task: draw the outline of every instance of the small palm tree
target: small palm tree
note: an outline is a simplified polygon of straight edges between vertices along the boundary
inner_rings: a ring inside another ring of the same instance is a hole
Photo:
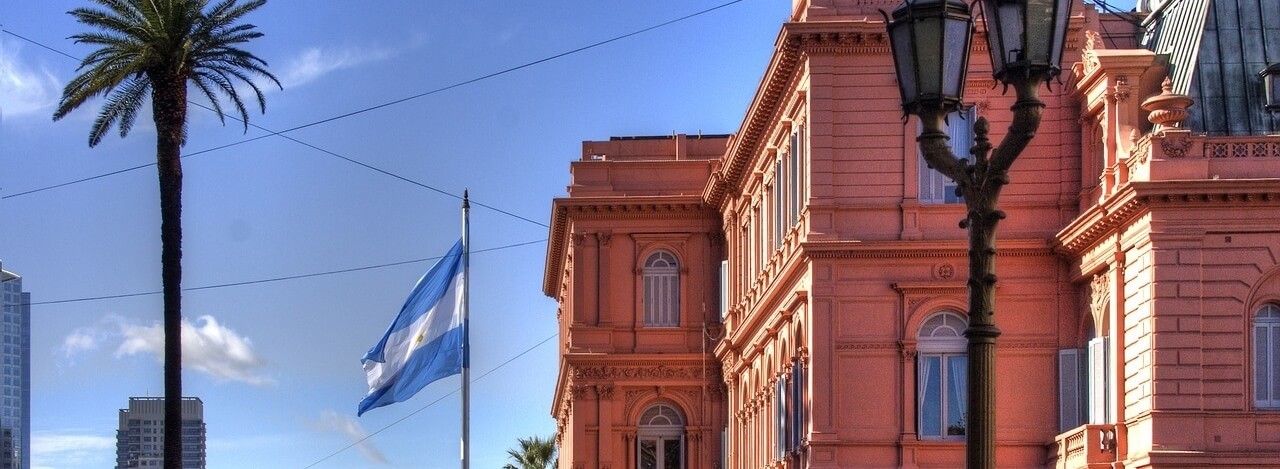
[[[508,456],[518,465],[507,464],[503,469],[547,469],[555,466],[557,461],[554,437],[544,438],[537,436],[532,436],[528,438],[518,438],[518,448],[507,449]]]
[[[243,82],[254,93],[259,108],[265,112],[265,96],[251,78],[264,77],[279,86],[278,80],[266,69],[267,63],[239,46],[263,35],[250,24],[238,24],[245,15],[264,5],[266,0],[251,0],[241,5],[235,0],[222,0],[209,8],[209,0],[91,0],[102,8],[78,8],[68,12],[79,22],[95,30],[71,36],[76,42],[98,46],[78,67],[79,74],[68,83],[52,119],[59,120],[94,97],[105,97],[104,105],[90,129],[89,146],[93,147],[115,126],[122,137],[128,134],[149,95],[157,137],[157,162],[160,190],[164,334],[165,428],[164,451],[165,468],[181,468],[181,208],[182,174],[180,161],[181,149],[186,139],[188,85],[200,91],[222,120],[222,96],[233,105],[247,129],[248,113],[236,85]]]

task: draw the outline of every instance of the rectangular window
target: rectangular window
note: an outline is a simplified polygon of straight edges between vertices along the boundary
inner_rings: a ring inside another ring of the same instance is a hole
[[[955,193],[956,183],[930,167],[924,158],[923,153],[918,152],[919,198],[921,204],[949,204],[962,203],[963,199]],[[969,158],[969,151],[973,144],[973,138],[971,127],[976,117],[976,109],[972,106],[948,115],[946,128],[952,153],[958,158]]]
[[[784,458],[788,449],[786,442],[786,436],[788,433],[786,388],[786,377],[779,377],[775,384],[774,397],[774,439],[775,459],[780,460]]]
[[[785,206],[784,196],[786,192],[784,185],[786,178],[784,173],[785,167],[780,156],[775,162],[774,182],[773,191],[773,206],[771,206],[773,226],[773,249],[777,249],[781,247],[782,241],[785,234],[784,218]]]
[[[1266,303],[1255,315],[1253,327],[1253,373],[1254,403],[1257,408],[1272,409],[1280,408],[1280,307],[1273,303]]]
[[[802,361],[796,360],[793,364],[792,380],[791,387],[791,413],[790,417],[792,422],[791,427],[791,449],[799,449],[801,445],[804,436],[803,429],[805,425],[805,417],[804,413],[805,405],[805,395],[804,391],[805,383],[805,370]]]
[[[789,159],[788,176],[788,196],[790,202],[788,208],[788,227],[794,227],[798,220],[800,197],[799,164],[801,139],[800,135],[803,129],[801,126],[791,136],[790,148],[788,153]]]
[[[918,407],[919,417],[919,436],[923,439],[964,439],[966,427],[967,356],[963,354],[929,354],[921,355],[918,365],[919,400]]]

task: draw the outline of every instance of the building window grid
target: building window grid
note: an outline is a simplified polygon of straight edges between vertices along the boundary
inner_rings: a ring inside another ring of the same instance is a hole
[[[1280,304],[1266,303],[1256,312],[1253,323],[1253,342],[1254,401],[1255,407],[1262,409],[1280,409]]]
[[[919,178],[918,197],[921,204],[954,204],[963,203],[963,198],[956,193],[956,183],[929,166],[922,153],[917,150],[918,172]],[[976,107],[970,106],[947,115],[946,130],[952,152],[958,157],[967,158],[973,143],[972,126],[976,118]],[[918,122],[917,127],[919,133],[921,128]]]
[[[659,250],[648,257],[643,269],[645,326],[674,327],[679,325],[680,316],[679,312],[680,296],[679,266],[674,254],[664,250]]]
[[[967,344],[962,334],[968,322],[957,313],[945,311],[933,315],[922,324],[919,331],[917,345],[917,434],[920,439],[937,440],[954,440],[963,439],[965,434],[967,377]]]
[[[638,421],[638,436],[636,444],[637,467],[643,469],[685,469],[684,418],[678,409],[666,404],[655,404],[644,411]]]

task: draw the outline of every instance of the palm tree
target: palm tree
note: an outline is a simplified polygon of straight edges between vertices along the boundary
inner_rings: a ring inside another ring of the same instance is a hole
[[[502,469],[546,469],[555,466],[557,460],[555,442],[553,437],[543,438],[536,436],[518,439],[519,448],[508,449],[506,454],[519,465],[508,464]]]
[[[252,78],[263,77],[280,86],[278,80],[266,69],[267,63],[239,46],[263,35],[250,24],[236,24],[248,13],[264,5],[266,0],[251,0],[241,5],[235,0],[222,0],[206,10],[210,0],[91,0],[102,8],[78,8],[68,12],[79,22],[95,30],[70,37],[77,42],[99,47],[82,61],[76,77],[68,83],[52,119],[59,120],[92,98],[105,97],[105,102],[90,131],[88,146],[95,147],[114,125],[122,138],[129,133],[149,93],[157,137],[156,155],[160,190],[164,334],[165,428],[164,452],[165,468],[181,468],[181,199],[182,185],[181,148],[186,138],[188,84],[205,95],[214,111],[223,119],[221,96],[232,104],[247,129],[248,116],[239,91],[252,89],[261,112],[266,112],[264,95]],[[235,88],[242,82],[247,88]]]

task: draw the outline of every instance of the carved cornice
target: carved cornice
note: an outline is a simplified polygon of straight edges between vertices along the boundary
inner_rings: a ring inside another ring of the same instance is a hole
[[[911,258],[952,258],[965,259],[968,255],[968,250],[962,239],[954,242],[908,241],[870,242],[856,241],[806,241],[802,245],[805,254],[812,258],[888,258],[892,259]],[[1039,240],[1011,240],[1001,240],[998,248],[1000,257],[1030,257],[1050,255],[1052,251],[1049,245]]]
[[[1089,208],[1055,236],[1060,249],[1073,256],[1078,256],[1090,246],[1145,208],[1135,197],[1132,185],[1126,185],[1119,192],[1102,203]]]
[[[852,350],[856,351],[873,350],[899,350],[899,345],[895,342],[865,342],[839,341],[835,344],[835,349],[839,351],[848,351]]]
[[[681,220],[707,219],[714,226],[720,216],[713,207],[703,204],[700,196],[639,196],[631,197],[618,196],[614,197],[586,197],[558,198],[553,201],[552,219],[548,241],[543,282],[543,294],[556,299],[563,279],[570,242],[569,223],[571,219],[582,220],[672,219]],[[605,247],[613,235],[612,231],[603,233],[599,240]]]
[[[720,168],[713,173],[703,193],[703,198],[709,205],[719,207],[727,194],[738,192],[749,172],[748,165],[752,158],[766,144],[765,140],[772,129],[775,118],[795,81],[801,56],[807,54],[889,54],[884,21],[854,21],[799,22],[784,24],[776,43],[776,51],[738,133],[732,141]]]
[[[1280,179],[1270,178],[1254,179],[1188,180],[1162,181],[1133,181],[1120,188],[1115,195],[1090,208],[1080,215],[1056,235],[1058,250],[1072,256],[1079,256],[1104,237],[1148,210],[1171,206],[1238,206],[1246,204],[1280,205]]]
[[[678,379],[698,380],[714,376],[716,380],[720,379],[717,367],[712,360],[705,369],[701,366],[672,366],[661,364],[648,366],[586,365],[576,365],[569,367],[570,376],[575,380],[663,380]]]
[[[906,296],[939,295],[949,295],[962,294],[967,291],[967,282],[961,281],[951,281],[949,282],[897,282],[890,284],[891,288]]]

